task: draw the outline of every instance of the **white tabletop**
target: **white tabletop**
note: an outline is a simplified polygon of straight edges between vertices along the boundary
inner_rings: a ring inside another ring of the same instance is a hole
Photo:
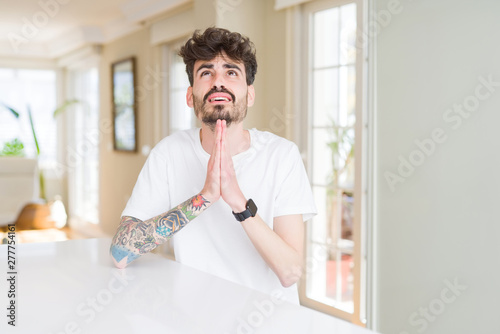
[[[16,328],[7,325],[6,308],[10,300],[7,296],[7,250],[7,245],[0,245],[0,267],[4,268],[0,277],[0,333],[42,333],[46,334],[79,333],[150,333],[187,334],[195,333],[240,334],[323,333],[362,334],[375,333],[349,323],[307,308],[286,303],[273,297],[205,273],[154,254],[147,254],[134,262],[126,269],[115,269],[109,256],[110,239],[105,238],[46,243],[16,245],[17,273]]]

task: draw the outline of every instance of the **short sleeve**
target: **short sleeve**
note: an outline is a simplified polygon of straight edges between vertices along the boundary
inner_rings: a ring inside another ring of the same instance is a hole
[[[295,214],[302,214],[304,222],[313,217],[317,212],[312,193],[310,183],[308,179],[306,171],[297,146],[293,144],[287,155],[279,165],[280,173],[283,176],[277,190],[275,202],[274,217],[279,216]]]
[[[138,177],[131,196],[125,208],[122,213],[122,216],[129,216],[144,220],[151,218],[167,211],[170,209],[170,202],[168,189],[167,168],[167,164],[166,159],[161,156],[153,149],[150,154]]]

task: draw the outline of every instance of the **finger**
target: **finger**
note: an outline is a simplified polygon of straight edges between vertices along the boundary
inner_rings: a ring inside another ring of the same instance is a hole
[[[224,151],[224,157],[223,157],[229,164],[230,167],[232,163],[232,159],[230,154],[228,154],[227,134],[227,127],[226,122],[224,119],[222,122],[222,148]]]
[[[220,142],[222,135],[222,121],[219,119],[218,118],[216,125],[216,145],[218,141],[219,142]]]
[[[227,129],[226,124],[226,120],[221,120],[221,127],[222,133],[222,137],[225,141],[226,135],[226,131]]]
[[[214,147],[215,151],[214,158],[214,162],[215,166],[219,171],[220,169],[221,149],[221,139],[222,135],[221,122],[220,120],[217,120],[216,129],[216,141]]]
[[[218,129],[219,125],[219,121],[218,119],[216,124],[215,131],[215,139],[214,144],[213,146],[210,160],[212,160],[213,161],[216,154],[217,147],[217,143],[218,139],[217,140],[219,130]]]
[[[221,148],[225,140],[226,134],[225,124],[225,120],[220,120],[220,134],[219,139],[221,146]]]
[[[221,141],[222,147],[222,149],[226,150],[227,148],[227,127],[225,119],[224,121],[223,119],[221,123],[222,135]],[[224,152],[227,153],[227,151]]]
[[[222,128],[222,134],[220,144],[220,149],[221,153],[220,157],[221,165],[221,171],[224,171],[225,167],[226,152],[225,137],[225,132],[223,126]]]
[[[232,159],[230,154],[228,151],[228,146],[226,138],[227,132],[227,128],[224,120],[222,123],[222,135],[223,133],[221,144],[221,177],[225,177],[226,178],[230,177],[231,173],[232,165]]]

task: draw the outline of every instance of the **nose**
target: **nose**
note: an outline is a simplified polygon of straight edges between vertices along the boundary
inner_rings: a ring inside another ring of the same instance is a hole
[[[215,91],[219,92],[223,90],[225,90],[225,86],[223,85],[214,85],[212,89]]]
[[[224,81],[223,74],[219,73],[216,73],[214,77],[213,84],[216,89],[224,88]]]

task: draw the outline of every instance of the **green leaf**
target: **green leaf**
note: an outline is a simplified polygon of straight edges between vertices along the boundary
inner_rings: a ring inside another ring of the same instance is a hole
[[[19,113],[15,110],[7,105],[3,103],[0,103],[3,107],[12,112],[13,115],[17,118],[19,118]]]
[[[0,152],[0,156],[20,156],[20,157],[24,156],[24,146],[22,142],[17,138],[5,143],[3,148]]]
[[[58,116],[58,115],[62,113],[68,108],[72,105],[79,103],[80,103],[80,101],[76,99],[71,99],[73,100],[68,100],[66,101],[54,111],[53,116],[54,118]]]
[[[194,220],[192,219],[196,218],[196,215],[193,215],[193,212],[188,210],[187,209],[186,207],[182,207],[181,210],[186,216],[189,221]]]
[[[36,134],[33,121],[32,116],[31,110],[29,105],[27,106],[28,114],[32,131],[34,140],[36,146],[37,152],[37,156],[41,155],[40,154],[40,150]]]

